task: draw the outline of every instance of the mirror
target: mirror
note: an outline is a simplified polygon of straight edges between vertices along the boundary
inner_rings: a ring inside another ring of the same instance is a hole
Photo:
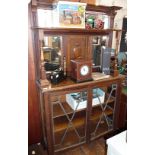
[[[53,36],[44,36],[42,51],[43,53],[43,58],[44,62],[50,64],[50,67],[53,67],[52,70],[54,70],[60,67],[62,67],[62,62],[63,64],[62,60],[63,56],[62,55],[62,37],[60,36],[55,36],[51,35]],[[46,71],[49,70],[50,70],[52,69],[47,69],[45,66]]]
[[[106,48],[108,43],[108,36],[93,36],[92,43],[92,53],[93,65],[96,69],[96,67],[101,67],[102,63],[102,58],[101,56],[102,52],[102,48]]]
[[[112,50],[114,49],[109,48],[108,45],[109,37],[107,36],[93,36],[92,39],[92,53],[93,67],[93,71],[100,72],[107,74],[110,74],[110,65],[111,57],[114,51]]]
[[[47,81],[48,79],[51,83],[56,84],[60,82],[64,79],[66,75],[64,71],[63,58],[63,54],[62,50],[63,50],[62,40],[62,36],[49,35],[45,35],[43,39],[42,45],[41,60],[43,60],[44,70],[46,75]]]
[[[62,40],[60,36],[44,36],[43,47],[43,53],[44,61],[45,61],[57,64],[61,64],[61,54],[62,56],[61,49],[61,40]]]

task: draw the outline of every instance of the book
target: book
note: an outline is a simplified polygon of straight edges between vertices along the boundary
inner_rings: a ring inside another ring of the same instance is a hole
[[[107,75],[103,73],[97,72],[93,72],[92,75],[93,80],[98,80],[106,78],[109,78],[110,76],[111,75]]]

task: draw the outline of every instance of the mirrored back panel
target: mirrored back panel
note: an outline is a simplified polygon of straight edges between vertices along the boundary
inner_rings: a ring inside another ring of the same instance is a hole
[[[103,60],[102,53],[103,51],[102,50],[106,48],[107,48],[108,40],[108,36],[93,36],[92,43],[92,53],[93,67],[96,68],[101,71],[102,61],[103,61],[102,58]]]
[[[62,57],[61,47],[62,37],[60,36],[44,36],[43,45],[43,53],[44,61],[46,61],[52,63],[59,64],[60,66],[61,62],[61,55]]]
[[[110,47],[108,47],[108,45],[109,37],[107,36],[93,36],[92,43],[92,53],[93,67],[94,71],[101,72],[108,75],[110,74],[111,57],[115,55],[115,50]]]

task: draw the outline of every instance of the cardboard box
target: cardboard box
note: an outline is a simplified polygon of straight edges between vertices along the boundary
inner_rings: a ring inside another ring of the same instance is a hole
[[[84,92],[82,98],[80,95],[82,94],[78,93],[66,94],[66,100],[69,105],[73,110],[78,110],[83,109],[87,107],[87,94],[88,93]],[[93,89],[93,101],[92,105],[94,105],[92,106],[100,104],[101,103],[99,102],[104,103],[105,93],[104,91],[98,88],[97,89]],[[78,106],[78,102],[80,102],[79,104]],[[77,106],[77,109],[76,108]]]

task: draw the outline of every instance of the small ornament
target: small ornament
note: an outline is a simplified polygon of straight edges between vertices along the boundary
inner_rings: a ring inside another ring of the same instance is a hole
[[[94,22],[94,28],[99,29],[103,29],[104,27],[104,22],[100,19],[95,19]]]
[[[94,21],[95,17],[93,16],[87,16],[86,19],[86,24],[88,28],[88,29],[93,28],[94,28]],[[89,25],[89,26],[88,27],[88,25]]]
[[[85,26],[86,28],[87,29],[92,29],[92,25],[88,23],[87,22]]]

